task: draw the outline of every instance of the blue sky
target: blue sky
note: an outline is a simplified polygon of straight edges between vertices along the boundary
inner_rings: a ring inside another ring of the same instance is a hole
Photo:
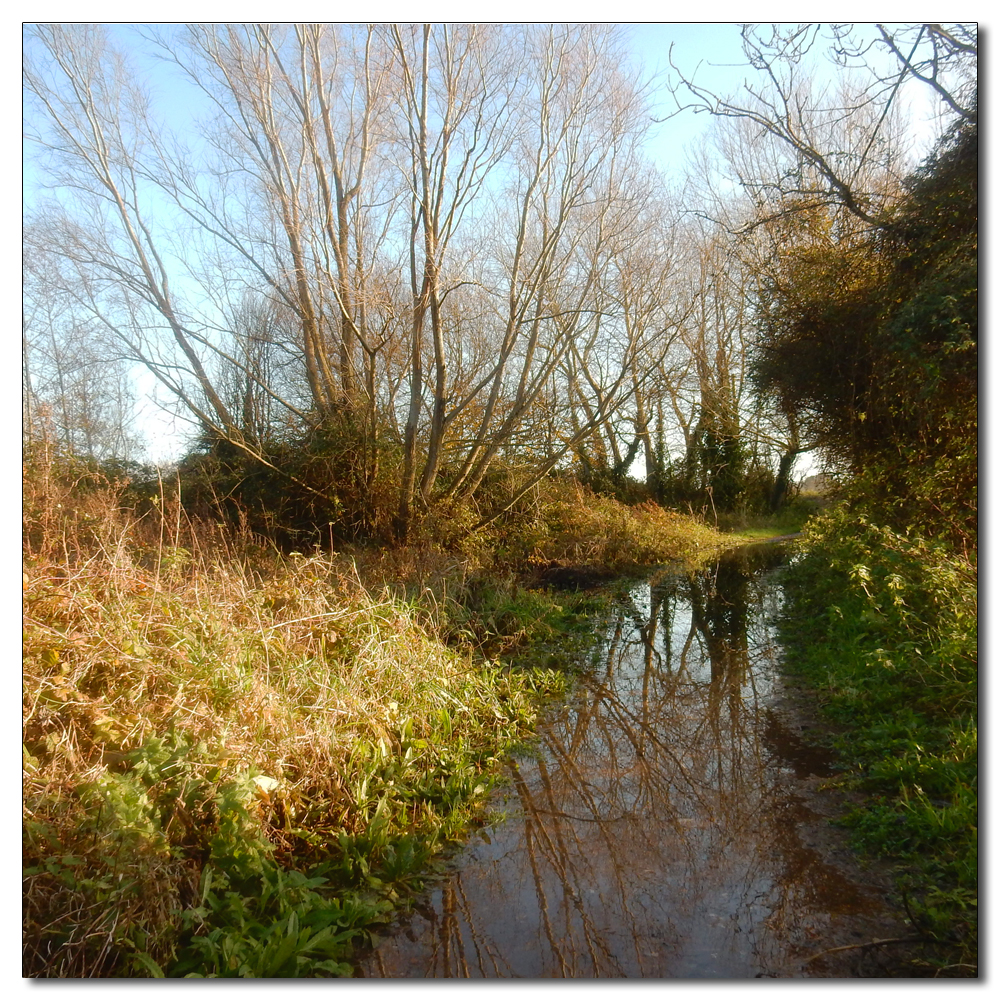
[[[674,63],[687,74],[694,74],[699,84],[720,95],[735,95],[742,89],[744,82],[758,75],[747,66],[741,45],[740,26],[737,22],[707,23],[648,22],[628,25],[636,56],[649,71],[664,73],[663,87],[659,92],[659,99],[669,111],[676,107],[667,89],[667,78],[674,75],[670,67],[669,56],[672,43]],[[648,149],[667,171],[682,171],[687,148],[711,127],[711,117],[685,110],[660,126]],[[936,133],[933,118],[935,105],[929,88],[918,83],[903,88],[903,100],[911,109],[912,132],[918,157],[925,154]],[[822,39],[817,39],[813,78],[823,82],[833,82],[835,68],[822,57]],[[889,73],[896,66],[887,60],[884,71]]]
[[[668,57],[673,44],[675,62],[687,73],[697,72],[698,82],[718,93],[738,93],[749,72],[742,53],[739,25],[735,22],[700,23],[680,22],[622,22],[630,39],[634,57],[647,71],[660,74],[660,87],[652,95],[657,114],[668,115],[674,106],[666,84],[671,74]],[[654,127],[647,149],[663,170],[678,179],[682,177],[688,148],[711,127],[712,118],[685,111]],[[141,64],[152,86],[159,112],[173,125],[183,126],[199,96],[193,87],[179,79],[176,67],[166,67],[152,59],[143,59]],[[143,403],[143,424],[153,438],[148,456],[153,459],[167,458],[176,448],[176,435],[151,403]],[[398,12],[388,10],[396,5],[377,2],[364,13],[369,16],[429,15],[426,10],[402,9]],[[139,40],[124,25],[117,32],[120,41]],[[503,12],[514,19],[521,12],[516,4]],[[67,9],[66,17],[71,20],[75,13]],[[589,10],[573,10],[578,17]],[[30,173],[26,179],[30,191]],[[187,428],[179,427],[182,435]]]

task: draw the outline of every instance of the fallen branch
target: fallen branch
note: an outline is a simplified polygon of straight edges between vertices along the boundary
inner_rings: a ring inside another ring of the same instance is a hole
[[[818,953],[805,960],[806,964],[826,955],[843,951],[870,948],[888,944],[917,943],[923,942],[925,939],[921,937],[910,937],[908,938],[878,939],[867,942],[834,947]]]

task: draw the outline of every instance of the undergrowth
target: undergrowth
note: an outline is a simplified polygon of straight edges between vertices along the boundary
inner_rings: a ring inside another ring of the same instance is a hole
[[[783,636],[788,671],[803,675],[817,692],[840,734],[835,741],[846,770],[845,785],[864,793],[864,803],[845,818],[859,849],[894,862],[904,906],[917,933],[933,944],[932,973],[942,975],[975,975],[977,966],[978,793],[977,713],[977,575],[975,561],[940,543],[890,529],[844,507],[826,512],[806,527],[801,557],[787,572]]]
[[[479,567],[462,554],[428,550],[280,553],[246,533],[212,523],[192,523],[168,491],[146,498],[144,518],[120,509],[125,486],[85,470],[36,462],[26,466],[24,514],[23,753],[24,975],[30,977],[322,977],[349,974],[352,948],[414,895],[436,862],[483,810],[502,756],[530,735],[543,699],[565,691],[576,648],[585,646],[593,598],[533,590],[495,558]],[[552,526],[535,551],[538,560],[601,556],[601,549],[582,546],[586,531],[597,532],[591,501],[578,495],[574,521],[567,506],[551,520],[579,534],[559,544]],[[605,537],[670,524],[675,553],[685,525],[662,512],[622,513]],[[634,554],[645,559],[656,547],[650,542]]]
[[[823,500],[814,495],[806,496],[800,495],[775,513],[763,514],[720,514],[718,519],[720,530],[731,532],[741,537],[759,540],[799,533],[810,518],[821,508]]]
[[[598,567],[607,572],[624,572],[634,568],[676,562],[692,564],[712,557],[732,542],[699,519],[664,508],[650,501],[630,506],[608,496],[600,495],[572,480],[554,479],[541,482],[529,501],[525,502],[510,522],[496,526],[484,545],[489,561],[520,570],[556,566]]]

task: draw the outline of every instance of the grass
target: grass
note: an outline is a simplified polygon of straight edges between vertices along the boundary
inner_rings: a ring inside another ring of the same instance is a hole
[[[864,794],[864,803],[845,818],[858,848],[895,864],[899,890],[913,926],[932,946],[922,974],[975,976],[978,960],[977,576],[975,563],[947,548],[914,535],[902,534],[839,508],[820,517],[807,528],[801,558],[787,573],[784,636],[787,669],[808,680],[840,733],[835,742],[845,769],[843,784]]]
[[[743,539],[757,541],[780,537],[801,532],[810,518],[821,509],[823,502],[822,498],[814,494],[806,494],[799,497],[775,514],[745,515],[721,515],[719,521],[721,530],[730,532]]]
[[[488,545],[493,562],[523,571],[557,567],[596,567],[607,573],[623,573],[635,568],[680,561],[692,565],[712,557],[731,544],[731,540],[699,519],[646,502],[630,506],[566,479],[550,479],[539,485],[530,502],[525,504],[511,521],[496,527]]]
[[[171,581],[93,560],[66,578],[33,569],[26,588],[24,746],[29,953],[26,974],[86,975],[135,974],[154,963],[170,975],[205,965],[204,950],[219,924],[232,924],[234,899],[263,899],[260,888],[306,862],[326,865],[322,877],[332,905],[377,915],[454,835],[490,789],[492,764],[531,728],[537,713],[536,694],[561,690],[562,678],[542,670],[509,671],[447,648],[420,626],[413,608],[395,599],[371,595],[318,556],[286,563],[277,556],[272,574],[262,578],[198,560],[182,578]],[[169,926],[178,907],[186,917],[187,939],[175,940]],[[65,907],[93,916],[94,924],[75,929]],[[109,909],[116,913],[111,947],[101,937]],[[260,911],[247,926],[269,926],[278,913]],[[290,956],[309,957],[315,944]],[[311,963],[314,973],[333,968]]]
[[[429,871],[483,809],[503,755],[530,735],[544,699],[565,691],[576,645],[584,646],[594,599],[533,589],[511,571],[509,553],[475,563],[464,553],[421,550],[281,555],[248,535],[190,521],[176,503],[161,495],[146,518],[136,519],[118,509],[122,488],[88,472],[43,462],[26,467],[23,661],[24,975],[30,977],[323,977],[349,974],[352,947],[412,897]],[[623,562],[693,555],[720,541],[694,522],[650,507],[636,511],[563,491],[563,503],[514,540],[524,566],[595,558]]]

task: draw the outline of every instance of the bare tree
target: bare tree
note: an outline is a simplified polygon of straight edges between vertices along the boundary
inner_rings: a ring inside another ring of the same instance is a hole
[[[636,145],[648,123],[640,83],[622,71],[617,35],[592,26],[539,28],[524,72],[529,86],[519,103],[520,118],[513,167],[503,190],[510,207],[497,217],[501,235],[494,266],[503,276],[495,294],[499,357],[489,380],[476,390],[485,391],[481,420],[447,495],[468,495],[479,485],[500,449],[518,425],[554,387],[553,378],[569,351],[593,352],[600,341],[601,315],[599,292],[604,268],[634,214],[634,200],[643,196],[638,180]],[[517,495],[531,487],[628,396],[631,357],[636,345],[631,341],[613,356],[603,370],[605,395],[583,422],[525,476]]]
[[[876,35],[866,37],[865,26],[846,24],[832,24],[832,53],[839,64],[851,69],[862,68],[871,75],[873,93],[887,105],[892,102],[902,82],[909,78],[931,87],[946,108],[967,122],[978,118],[977,83],[978,57],[978,26],[974,23],[924,23],[912,25],[894,26],[875,24]],[[879,71],[873,64],[872,54],[881,50],[889,53],[895,61],[894,72]]]
[[[767,209],[760,218],[774,218],[782,212],[838,205],[868,224],[877,224],[892,201],[882,185],[865,183],[873,177],[872,163],[881,165],[895,156],[892,126],[902,85],[910,78],[931,85],[948,105],[963,116],[975,114],[975,102],[969,91],[969,71],[977,56],[976,32],[968,26],[918,25],[894,29],[876,24],[877,36],[866,40],[849,25],[831,25],[826,37],[823,25],[766,26],[746,24],[741,27],[743,50],[753,77],[744,84],[740,95],[720,96],[696,82],[696,74],[682,70],[670,59],[678,79],[673,88],[677,108],[744,123],[743,141],[748,149],[771,140],[790,154],[790,162],[768,176],[750,172],[739,177],[748,190],[756,191]],[[814,63],[826,45],[826,56],[837,65],[855,70],[854,84],[847,80],[833,93],[813,85]],[[897,66],[890,74],[878,57],[888,53]],[[959,81],[953,83],[952,67],[958,71]]]
[[[586,478],[622,485],[641,451],[651,486],[657,478],[658,461],[652,426],[665,395],[673,389],[670,359],[675,352],[689,303],[677,293],[679,285],[678,262],[680,254],[674,240],[678,231],[677,209],[671,195],[650,179],[642,198],[635,198],[628,221],[618,229],[614,248],[601,270],[599,317],[604,321],[603,350],[598,356],[604,364],[592,365],[594,344],[581,351],[575,345],[566,362],[566,378],[578,412],[594,425],[593,432],[575,448]],[[609,354],[630,357],[628,396],[613,406],[606,405],[605,381],[601,373]],[[602,421],[591,421],[595,409],[606,413]]]
[[[142,446],[134,427],[134,396],[129,376],[130,364],[93,320],[76,308],[73,300],[51,283],[50,259],[36,253],[26,255],[24,270],[24,300],[22,334],[23,441],[29,446],[47,437],[65,454],[99,460],[134,460]]]
[[[525,455],[510,501],[557,465],[596,426],[606,426],[635,390],[638,352],[652,328],[633,322],[633,299],[609,291],[609,278],[644,199],[639,138],[649,123],[642,84],[625,66],[617,30],[599,26],[331,26],[250,24],[139,30],[143,43],[174,66],[201,97],[200,136],[175,136],[158,119],[134,69],[100,26],[40,25],[30,28],[24,72],[34,140],[58,198],[38,213],[37,239],[60,260],[57,274],[80,308],[118,340],[123,353],[145,365],[207,434],[274,468],[267,441],[275,428],[304,440],[332,420],[357,436],[356,493],[375,481],[383,437],[395,434],[402,454],[397,525],[400,535],[435,505],[467,504],[499,455],[514,452],[528,419],[544,410],[550,419],[547,448]],[[575,399],[563,374],[570,358],[585,376],[589,413],[572,424]],[[257,302],[282,320],[276,325],[248,304]],[[338,485],[299,483],[321,493]]]

